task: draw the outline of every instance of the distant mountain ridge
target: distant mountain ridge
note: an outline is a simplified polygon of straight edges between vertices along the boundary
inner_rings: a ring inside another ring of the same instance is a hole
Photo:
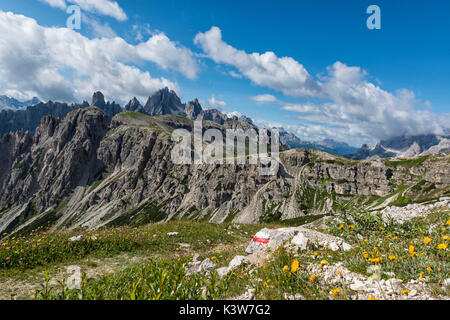
[[[411,158],[450,151],[450,135],[441,136],[432,134],[427,135],[405,136],[395,137],[378,142],[375,146],[371,147],[364,145],[356,152],[347,157],[357,160],[360,160],[382,158]]]
[[[0,137],[4,136],[7,132],[26,131],[33,133],[40,124],[42,119],[46,116],[51,116],[55,118],[62,118],[70,112],[79,108],[85,108],[94,105],[106,112],[111,117],[123,110],[118,104],[111,102],[106,103],[103,94],[100,92],[95,92],[93,96],[91,105],[85,101],[81,104],[71,104],[49,101],[45,103],[41,102],[23,109],[15,110],[4,110],[0,111]]]
[[[41,102],[37,97],[35,97],[30,100],[24,101],[20,101],[14,98],[6,96],[7,95],[1,95],[0,98],[0,110],[20,110],[25,108],[29,106],[35,105]]]
[[[336,155],[340,155],[342,156],[350,154],[356,152],[358,148],[351,146],[346,143],[337,141],[330,139],[326,139],[322,141],[316,142],[304,141],[291,132],[286,131],[283,127],[274,129],[278,129],[280,136],[280,142],[285,145],[290,149],[303,148],[312,149],[321,151]]]

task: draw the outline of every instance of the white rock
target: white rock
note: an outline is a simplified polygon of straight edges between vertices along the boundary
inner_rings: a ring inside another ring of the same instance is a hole
[[[217,276],[221,278],[228,274],[230,271],[231,270],[227,267],[222,267],[217,269],[216,268]]]
[[[418,294],[417,290],[413,289],[409,292],[408,297],[414,297]]]
[[[342,247],[344,251],[348,251],[352,249],[352,246],[347,243],[344,242],[342,245]]]
[[[354,283],[350,285],[350,289],[354,291],[366,291],[367,289],[366,283],[362,282],[358,280],[354,282]]]
[[[338,251],[340,249],[338,244],[335,242],[329,242],[328,247],[328,248],[334,252]]]
[[[309,240],[302,232],[300,232],[292,239],[291,243],[298,247],[301,250],[306,250]]]
[[[230,270],[234,270],[238,268],[243,264],[247,262],[247,258],[244,256],[235,256],[230,262],[228,267]]]
[[[81,235],[77,236],[74,236],[68,239],[70,243],[71,242],[80,241],[83,239],[83,236]]]
[[[206,259],[202,261],[194,261],[188,264],[186,274],[190,275],[198,273],[211,273],[215,270],[216,266],[215,262],[214,264],[210,259]]]
[[[166,234],[169,236],[176,236],[180,233],[176,232],[170,232]]]

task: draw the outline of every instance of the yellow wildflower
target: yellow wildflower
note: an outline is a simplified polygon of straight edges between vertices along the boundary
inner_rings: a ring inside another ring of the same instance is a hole
[[[341,275],[342,274],[342,270],[337,270],[336,273],[337,275]]]
[[[431,242],[432,240],[432,239],[428,237],[424,237],[423,240],[424,243],[427,244]]]
[[[340,230],[344,228],[344,225],[342,224],[337,228]]]
[[[421,272],[420,271],[419,280],[423,280],[423,273]]]
[[[416,254],[414,247],[415,246],[410,245],[408,249],[409,252],[411,257],[415,256]]]
[[[447,244],[443,243],[440,244],[436,247],[441,250],[446,250],[447,248]]]
[[[378,300],[380,299],[370,296],[369,295],[368,300]]]
[[[293,273],[297,271],[299,267],[299,263],[297,259],[295,260],[294,260],[291,266],[291,272],[293,272]]]
[[[449,240],[449,236],[446,235],[441,238],[445,241],[448,241]]]
[[[382,258],[380,257],[376,257],[378,258],[369,258],[368,260],[373,263],[378,263],[382,261]]]
[[[329,264],[327,260],[322,260],[321,263],[323,265],[328,265]]]
[[[355,227],[355,225],[350,225],[349,227],[350,229],[354,229]]]
[[[289,269],[290,268],[286,265],[281,269],[285,272],[287,272]]]
[[[389,255],[388,258],[389,260],[394,261],[392,260],[397,260],[398,258],[394,255]]]
[[[411,291],[408,289],[404,290],[401,292],[401,295],[405,295],[410,293]]]
[[[336,288],[337,289],[333,289],[331,293],[332,296],[335,297],[339,295],[341,295],[341,293],[342,293],[340,289]]]
[[[382,226],[381,226],[378,228],[382,231],[384,231],[386,229]]]
[[[316,277],[313,273],[310,277],[310,281],[314,281],[316,278]]]

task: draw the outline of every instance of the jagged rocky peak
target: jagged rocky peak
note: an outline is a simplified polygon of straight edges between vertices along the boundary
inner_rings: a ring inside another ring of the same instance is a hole
[[[132,97],[134,98],[130,100],[126,106],[125,104],[125,110],[130,111],[140,112],[144,112],[145,111],[143,107],[139,101],[136,97]]]
[[[94,106],[98,107],[101,109],[106,105],[105,100],[105,98],[102,92],[98,91],[93,94],[92,101],[91,105]]]
[[[119,104],[114,103],[116,102],[109,103],[111,102],[105,103],[105,98],[102,92],[98,91],[93,94],[92,101],[91,105],[99,108],[106,112],[111,118],[118,113],[119,113],[123,110],[122,109]]]
[[[147,114],[151,116],[157,115],[174,114],[185,115],[185,107],[182,103],[176,92],[166,87],[161,89],[151,96],[149,98],[144,108]]]
[[[195,100],[188,102],[185,107],[185,112],[188,118],[191,119],[196,119],[198,116],[203,110],[197,98]]]

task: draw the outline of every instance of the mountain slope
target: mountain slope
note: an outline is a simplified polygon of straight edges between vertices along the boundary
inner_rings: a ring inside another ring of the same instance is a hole
[[[94,228],[104,225],[141,224],[156,221],[187,219],[216,222],[231,221],[250,223],[296,218],[308,214],[330,213],[340,209],[341,203],[357,203],[367,208],[375,208],[386,203],[405,203],[438,198],[449,193],[450,178],[449,153],[421,158],[416,162],[374,161],[354,161],[313,150],[289,150],[281,154],[282,164],[277,176],[261,176],[259,168],[254,165],[176,165],[171,162],[171,152],[174,145],[170,138],[173,128],[192,129],[193,120],[177,115],[162,115],[153,117],[135,112],[121,112],[111,120],[101,109],[91,107],[74,110],[61,120],[46,116],[34,135],[23,132],[9,133],[0,140],[0,153],[3,158],[0,167],[0,230],[25,232],[49,222],[55,230],[80,226]],[[205,120],[204,127],[222,130],[237,123],[219,124]]]

